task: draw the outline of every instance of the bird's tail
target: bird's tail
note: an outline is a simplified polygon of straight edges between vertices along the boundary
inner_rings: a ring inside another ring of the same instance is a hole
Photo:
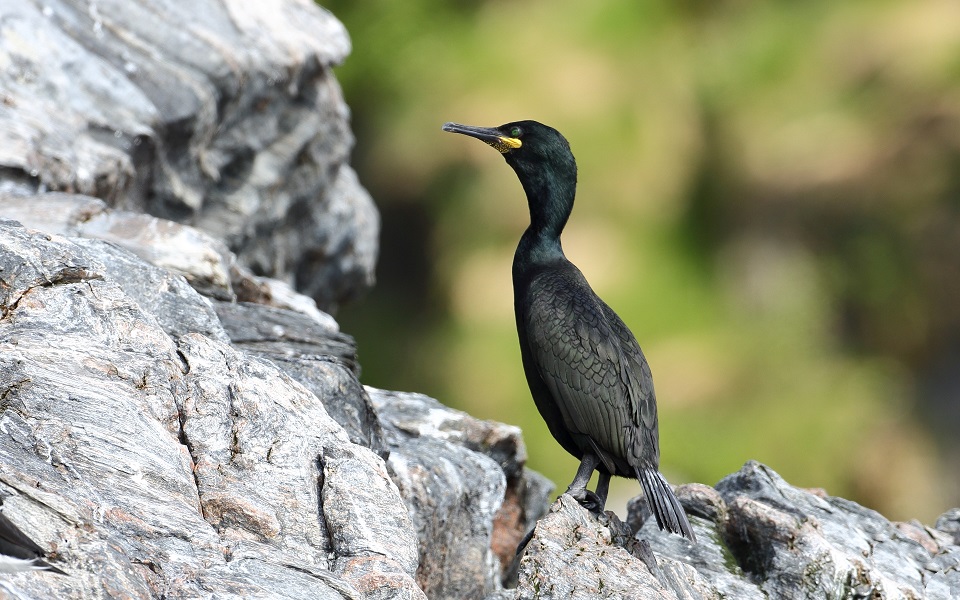
[[[646,499],[654,514],[659,528],[686,537],[695,543],[696,538],[683,509],[667,481],[655,468],[635,467],[636,476],[642,486]]]
[[[44,560],[37,558],[34,562],[33,568],[37,570],[44,570],[63,575],[69,575],[64,571]]]

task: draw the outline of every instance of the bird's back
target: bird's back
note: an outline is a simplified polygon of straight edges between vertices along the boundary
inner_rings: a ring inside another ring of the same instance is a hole
[[[579,270],[565,258],[529,268],[516,270],[514,280],[518,330],[527,378],[538,407],[558,441],[571,453],[579,457],[585,452],[596,452],[610,474],[632,477],[636,466],[658,467],[658,450],[656,406],[651,374],[642,352],[633,335],[616,313],[594,293]]]

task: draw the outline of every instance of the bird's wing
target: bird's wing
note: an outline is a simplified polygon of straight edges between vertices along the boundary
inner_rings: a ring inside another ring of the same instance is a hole
[[[527,337],[540,375],[556,401],[570,432],[588,436],[594,448],[599,447],[602,461],[612,473],[625,470],[613,468],[613,462],[626,462],[630,465],[657,464],[657,423],[655,399],[649,368],[633,336],[616,314],[595,295],[578,272],[574,273],[544,273],[537,278],[526,319]]]
[[[628,451],[631,455],[631,464],[657,469],[659,464],[658,418],[655,391],[650,367],[634,335],[613,310],[601,301],[602,306],[612,329],[619,338],[621,378],[628,392],[632,429],[628,429]]]

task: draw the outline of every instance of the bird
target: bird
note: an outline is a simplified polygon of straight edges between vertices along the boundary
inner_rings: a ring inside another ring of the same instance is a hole
[[[494,127],[480,127],[447,122],[441,130],[477,138],[499,151],[518,177],[527,199],[531,219],[517,246],[512,267],[515,315],[523,368],[533,400],[553,437],[566,451],[581,461],[567,492],[587,509],[602,514],[607,499],[611,475],[638,479],[660,529],[697,541],[682,506],[659,469],[659,440],[657,408],[651,369],[634,335],[617,314],[593,291],[581,271],[565,256],[559,239],[573,208],[577,182],[577,166],[568,141],[559,131],[536,121],[521,120]],[[595,492],[586,489],[594,471],[600,471]]]
[[[67,575],[67,573],[44,560],[47,556],[47,552],[20,530],[7,516],[0,512],[0,573],[14,573],[32,570],[46,570],[58,574]]]

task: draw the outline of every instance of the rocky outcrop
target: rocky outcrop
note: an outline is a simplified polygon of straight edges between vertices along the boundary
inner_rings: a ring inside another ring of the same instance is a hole
[[[526,455],[520,431],[515,427],[477,419],[450,409],[433,399],[419,394],[399,393],[371,389],[371,398],[384,424],[391,450],[387,466],[404,499],[420,540],[420,558],[416,579],[429,598],[482,598],[497,592],[512,579],[517,547],[523,536],[545,512],[553,485],[537,473],[523,469]]]
[[[640,500],[633,502],[625,523],[612,514],[597,517],[563,495],[547,513],[551,483],[524,468],[526,456],[519,429],[452,411],[430,397],[363,387],[353,341],[326,311],[370,284],[376,243],[377,214],[345,162],[350,143],[345,107],[329,70],[349,49],[343,26],[307,0],[77,3],[59,0],[3,6],[0,82],[0,494],[5,515],[38,542],[68,575],[32,572],[0,577],[0,598],[305,598],[342,599],[437,598],[960,598],[960,512],[951,510],[932,528],[892,522],[851,502],[792,487],[766,467],[752,462],[713,488],[693,484],[678,489],[701,543],[658,532]],[[536,524],[520,560],[514,550]],[[322,304],[293,290],[294,281]]]
[[[189,0],[99,1],[46,0],[3,3],[0,27],[0,192],[24,196],[46,191],[79,193],[103,199],[108,206],[193,225],[225,242],[249,269],[299,286],[328,310],[372,285],[378,230],[378,213],[347,162],[352,141],[347,109],[331,69],[347,55],[351,46],[345,29],[334,17],[308,0]],[[107,229],[116,227],[109,217],[87,225]]]
[[[715,488],[697,484],[678,487],[678,496],[691,518],[699,543],[660,532],[641,498],[631,503],[626,525],[610,514],[597,518],[563,495],[537,527],[521,564],[517,599],[550,598],[700,599],[718,600],[722,598],[862,599],[947,599],[960,597],[960,546],[956,545],[957,510],[946,513],[933,528],[914,523],[891,523],[876,512],[849,501],[789,485],[770,468],[751,461],[738,472],[723,479]]]
[[[152,264],[111,242],[27,229],[15,221],[0,223],[0,487],[6,514],[45,546],[69,576],[31,572],[8,577],[1,593],[24,598],[190,598],[208,596],[252,598],[953,598],[960,589],[957,511],[947,512],[934,528],[892,522],[849,501],[792,487],[764,465],[751,463],[713,488],[695,484],[677,489],[700,540],[698,544],[658,531],[642,501],[633,502],[625,524],[612,514],[597,517],[563,495],[544,517],[550,483],[523,468],[525,453],[518,429],[475,419],[424,396],[364,388],[357,382],[354,348],[330,317],[262,305],[229,303],[200,295],[182,276]],[[512,564],[515,545],[535,522],[536,528],[518,566]],[[62,214],[72,214],[89,200],[63,197]],[[166,254],[158,243],[151,256]],[[503,587],[515,576],[516,590]]]
[[[523,467],[525,453],[518,429],[474,419],[424,396],[364,388],[359,382],[354,342],[307,299],[268,280],[249,275],[218,240],[187,226],[110,208],[93,199],[62,193],[0,201],[0,211],[26,222],[0,221],[0,487],[7,514],[48,548],[71,576],[27,573],[5,582],[20,597],[90,598],[107,596],[188,598],[207,592],[236,597],[447,598],[952,598],[960,591],[957,510],[946,513],[933,529],[910,523],[895,524],[851,502],[792,487],[766,467],[752,462],[714,487],[688,485],[677,490],[701,541],[698,545],[656,530],[641,500],[632,503],[626,524],[610,514],[597,518],[564,495],[542,519],[551,485]],[[517,543],[540,520],[519,564],[513,556]],[[86,227],[96,215],[108,215],[116,228]],[[224,300],[250,288],[257,303]]]
[[[12,582],[26,597],[89,598],[104,596],[190,598],[208,593],[247,598],[393,598],[458,597],[464,589],[482,597],[500,591],[504,571],[493,538],[518,539],[544,508],[549,485],[523,469],[524,452],[518,429],[473,419],[425,397],[369,390],[357,382],[355,348],[331,318],[264,305],[228,303],[198,294],[182,275],[165,270],[110,242],[31,230],[12,220],[0,222],[0,486],[6,514],[49,547],[70,577],[18,574]],[[62,196],[65,215],[89,200]],[[158,243],[150,255],[161,258],[167,251]]]

